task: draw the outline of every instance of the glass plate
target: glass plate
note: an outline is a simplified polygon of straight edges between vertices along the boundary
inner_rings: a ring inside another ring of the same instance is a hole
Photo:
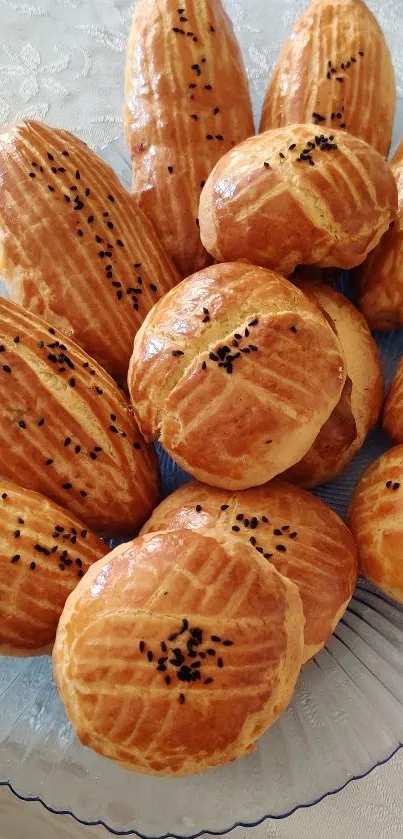
[[[400,748],[403,735],[403,610],[361,580],[349,607],[326,648],[301,673],[293,701],[279,722],[260,740],[256,752],[240,762],[188,779],[155,779],[129,773],[81,746],[70,728],[51,679],[50,658],[24,659],[3,658],[0,663],[0,783],[7,784],[18,797],[40,801],[52,812],[70,814],[85,824],[102,824],[114,834],[138,834],[145,837],[191,837],[203,832],[224,833],[236,825],[251,826],[267,818],[283,818],[299,807],[309,806],[385,761]],[[257,116],[272,63],[295,18],[307,4],[304,0],[228,0],[227,6],[242,44]],[[390,445],[378,429],[343,476],[316,492],[343,516],[356,479],[368,464]],[[399,48],[399,31],[403,26],[403,12],[394,0],[372,0],[370,4],[384,29],[392,49],[400,97],[403,75],[403,63]],[[377,336],[388,382],[403,351],[403,333]],[[125,182],[130,184],[130,167],[122,140],[104,149],[104,155]],[[172,492],[187,477],[159,450],[165,494]],[[403,134],[403,107],[399,97],[395,141]],[[340,288],[349,295],[348,276],[343,276]]]

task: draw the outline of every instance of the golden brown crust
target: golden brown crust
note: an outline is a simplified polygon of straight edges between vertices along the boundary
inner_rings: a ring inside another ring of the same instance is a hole
[[[73,339],[120,381],[126,378],[133,337],[141,322],[157,300],[178,281],[179,277],[159,242],[152,226],[111,169],[81,141],[69,133],[31,121],[8,127],[0,136],[0,270],[13,300],[32,312],[42,316]]]
[[[129,533],[149,515],[158,498],[158,470],[155,453],[143,440],[136,425],[130,405],[122,392],[102,368],[69,339],[41,319],[24,311],[10,301],[0,298],[0,473],[2,477],[16,481],[27,488],[42,492],[96,529],[106,533]]]
[[[240,489],[261,484],[298,461],[308,450],[339,399],[345,381],[344,358],[338,339],[317,307],[295,287],[281,276],[253,266],[237,263],[212,266],[182,282],[153,309],[135,339],[128,381],[135,413],[144,436],[149,440],[159,437],[163,446],[179,464],[195,477],[217,486]]]
[[[277,719],[291,698],[302,657],[304,619],[298,589],[235,536],[218,537],[214,530],[203,534],[185,531],[147,535],[120,547],[95,566],[69,599],[60,622],[54,649],[54,675],[68,715],[83,743],[135,771],[152,774],[191,775],[249,753],[260,734]]]
[[[303,291],[321,307],[330,317],[336,330],[345,354],[348,377],[340,401],[323,427],[310,450],[301,461],[289,470],[284,477],[307,487],[312,487],[330,480],[340,474],[360,449],[369,433],[376,425],[383,401],[383,375],[377,346],[363,317],[345,296],[325,285],[300,284]]]
[[[265,486],[235,493],[214,489],[194,481],[183,486],[162,502],[154,511],[150,519],[143,527],[142,534],[161,530],[190,528],[196,530],[214,527],[218,534],[235,533],[247,543],[251,543],[256,551],[299,587],[306,621],[305,632],[304,662],[308,660],[324,646],[352,596],[357,576],[357,552],[353,538],[340,518],[316,497],[284,481],[276,479]]]
[[[348,517],[349,525],[356,539],[358,547],[360,572],[369,580],[389,596],[403,604],[403,565],[402,561],[403,537],[402,495],[403,491],[403,446],[399,445],[384,454],[368,468],[357,485],[350,507]]]
[[[399,204],[397,218],[393,226],[386,232],[377,248],[371,253],[365,262],[356,273],[358,284],[358,296],[359,306],[366,318],[371,328],[386,331],[398,329],[403,326],[403,170],[403,141],[399,147],[391,163],[391,167],[397,183]]]
[[[351,268],[362,263],[369,252],[376,246],[396,215],[397,203],[397,189],[391,170],[380,154],[361,140],[342,131],[332,131],[322,142],[312,125],[292,125],[249,138],[224,156],[214,168],[201,195],[200,208],[200,231],[204,246],[218,260],[245,260],[290,275],[299,264],[327,267]],[[314,145],[309,152],[308,142]],[[308,153],[300,160],[304,150]]]
[[[251,103],[243,60],[231,23],[219,0],[187,0],[185,14],[179,9],[177,0],[142,0],[135,9],[127,54],[125,96],[125,123],[127,140],[133,159],[133,188],[145,213],[149,217],[182,276],[186,276],[206,266],[212,260],[201,245],[198,224],[198,206],[201,189],[216,162],[232,146],[254,133]]]
[[[395,444],[403,443],[403,359],[401,359],[397,368],[396,372],[389,389],[385,403],[382,424],[384,430]]]
[[[390,148],[396,101],[396,88],[390,52],[382,32],[374,16],[362,0],[313,0],[295,24],[291,36],[284,45],[267,90],[260,126],[261,132],[293,123],[313,122],[320,131],[342,128],[364,140],[386,157]]]
[[[0,655],[32,655],[41,653],[53,643],[58,621],[68,596],[90,565],[105,555],[108,550],[107,546],[79,520],[42,495],[22,488],[13,483],[0,480]]]

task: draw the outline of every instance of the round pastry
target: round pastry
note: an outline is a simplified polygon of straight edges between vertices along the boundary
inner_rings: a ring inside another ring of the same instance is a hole
[[[187,528],[198,530],[213,527],[223,540],[229,534],[236,534],[247,545],[252,545],[257,554],[268,560],[281,573],[298,586],[304,610],[305,624],[303,662],[307,661],[324,646],[345,610],[352,595],[357,580],[357,552],[353,537],[340,518],[318,498],[303,490],[284,481],[277,479],[262,487],[235,493],[214,489],[194,481],[184,485],[161,503],[143,528],[142,533]]]
[[[403,443],[403,357],[399,363],[393,379],[385,402],[382,425],[384,430],[395,444]]]
[[[91,565],[107,553],[108,547],[78,519],[42,495],[22,488],[13,483],[0,480],[0,654],[16,656],[41,654],[49,652],[54,640],[58,621],[67,598]]]
[[[67,337],[40,318],[30,314],[8,300],[0,299],[0,472],[3,477],[46,495],[102,533],[115,535],[130,533],[149,516],[158,499],[159,479],[157,459],[153,448],[146,445],[140,434],[128,401],[122,391],[102,368]]]
[[[357,541],[360,571],[366,578],[387,595],[403,604],[403,564],[402,560],[403,540],[403,445],[399,445],[386,452],[365,471],[355,490],[348,514],[349,525]]]
[[[398,214],[395,223],[383,237],[378,247],[372,252],[356,274],[358,282],[358,298],[359,306],[366,318],[371,328],[383,331],[394,330],[403,327],[403,140],[390,164],[397,183],[399,201]]]
[[[121,383],[126,377],[134,333],[156,301],[180,279],[160,243],[151,223],[108,165],[72,134],[31,120],[7,127],[0,135],[0,222],[2,233],[0,249],[0,270],[13,301],[51,322],[79,344]]]
[[[224,155],[212,171],[202,192],[199,212],[201,239],[206,249],[219,261],[247,260],[289,276],[298,265],[314,265],[320,267],[352,268],[363,262],[369,252],[377,245],[397,213],[397,188],[392,172],[382,156],[363,141],[344,132],[331,129],[325,134],[311,125],[290,125],[249,138]]]
[[[307,487],[312,487],[330,480],[340,474],[360,449],[369,433],[376,425],[382,405],[383,395],[383,378],[378,349],[364,318],[346,297],[328,286],[305,284],[299,286],[327,314],[334,326],[345,354],[348,377],[340,401],[323,427],[310,450],[300,462],[287,471],[284,477]]]
[[[117,548],[91,570],[68,600],[59,624],[53,656],[54,676],[67,713],[82,743],[132,770],[149,774],[188,775],[240,758],[252,750],[256,739],[274,722],[289,703],[301,664],[304,620],[298,589],[235,535],[184,531],[150,534]]]
[[[182,282],[154,307],[135,339],[128,380],[134,410],[144,436],[149,440],[158,439],[177,463],[199,480],[224,488],[241,489],[262,484],[298,461],[309,449],[340,397],[345,380],[344,357],[337,337],[321,312],[303,293],[282,277],[264,269],[238,263],[211,266]]]

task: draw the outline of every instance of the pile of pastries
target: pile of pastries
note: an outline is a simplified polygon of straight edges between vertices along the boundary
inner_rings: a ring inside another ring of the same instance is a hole
[[[53,651],[54,678],[69,718],[83,744],[137,772],[178,775],[196,773],[246,755],[289,704],[301,667],[323,648],[351,599],[359,572],[389,596],[403,603],[403,361],[384,403],[384,384],[377,347],[369,329],[391,330],[403,326],[403,144],[388,165],[396,98],[393,68],[383,33],[363,0],[314,0],[296,23],[269,80],[258,134],[254,133],[250,95],[243,60],[231,24],[218,0],[140,0],[135,10],[127,51],[124,124],[133,170],[132,194],[123,187],[111,169],[74,135],[33,121],[7,126],[0,134],[0,270],[10,297],[0,300],[0,652],[6,655],[35,655]],[[368,469],[355,488],[346,523],[308,490],[336,478],[350,463],[380,419],[394,446]],[[193,479],[160,503],[159,462],[152,443],[157,442]],[[331,286],[340,268],[351,269],[355,304]],[[110,553],[105,537],[123,537],[124,542]]]

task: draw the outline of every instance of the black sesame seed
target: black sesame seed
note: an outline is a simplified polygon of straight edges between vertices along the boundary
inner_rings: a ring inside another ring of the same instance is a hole
[[[76,382],[74,378],[72,377],[68,380],[68,384],[72,387],[75,387]]]
[[[286,547],[284,545],[280,544],[275,546],[277,551],[282,552],[286,552]]]
[[[20,555],[18,554],[16,554],[12,557],[11,562],[11,563],[15,563],[19,561],[20,559]]]
[[[232,525],[232,530],[236,532],[239,532],[240,531],[240,527],[236,525],[234,525],[233,527]]]
[[[19,427],[23,429],[26,429],[26,423],[22,420],[21,419],[18,423]]]
[[[221,510],[224,511],[228,509],[229,507],[229,505],[227,504],[223,504],[225,505],[221,505]]]
[[[37,422],[38,427],[43,425],[45,421],[44,418],[40,418]]]
[[[202,506],[199,504],[197,504],[195,510],[196,508],[196,512],[200,513],[202,510]]]
[[[211,640],[216,643],[221,643],[221,638],[219,636],[215,635],[211,635]]]
[[[219,657],[217,661],[217,665],[220,669],[221,668],[224,666],[223,661],[223,660],[220,656],[220,658]]]
[[[400,487],[400,483],[394,483],[392,489],[394,491],[398,490]]]
[[[223,643],[223,645],[228,647],[233,645],[235,643],[231,640],[224,640]]]
[[[289,538],[292,539],[293,539],[297,536],[297,532],[292,532],[294,533],[289,534]]]
[[[54,459],[48,459],[45,461],[45,465],[47,466],[52,465],[54,461],[52,460]]]
[[[151,650],[150,649],[147,653],[147,657],[149,662],[152,662],[153,658],[153,654]]]
[[[118,239],[116,241],[118,245],[118,246],[123,248],[124,246],[124,242],[123,244],[122,240]]]
[[[33,560],[30,564],[30,568],[31,570],[35,570],[36,566],[36,564]]]
[[[7,365],[3,365],[3,371],[7,373],[11,373],[11,368]]]
[[[62,488],[68,490],[72,488],[72,484],[69,482],[65,482],[67,483],[62,484]]]
[[[185,697],[183,693],[179,694],[179,702],[180,704],[184,704],[185,700]]]

